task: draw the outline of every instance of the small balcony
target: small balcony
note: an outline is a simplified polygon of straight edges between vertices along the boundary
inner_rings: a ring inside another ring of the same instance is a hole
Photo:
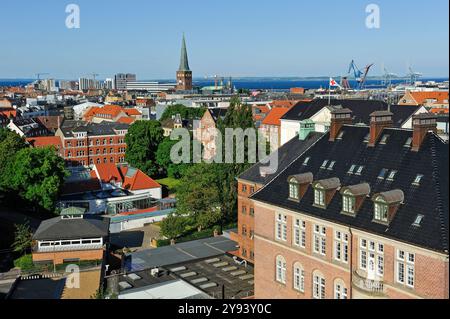
[[[368,294],[372,297],[377,297],[375,296],[381,297],[385,295],[384,286],[383,281],[379,280],[369,279],[358,273],[358,271],[354,271],[353,274],[352,281],[352,285],[363,292]]]

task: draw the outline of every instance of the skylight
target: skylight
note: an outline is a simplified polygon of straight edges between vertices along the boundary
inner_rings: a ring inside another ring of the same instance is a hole
[[[380,143],[381,144],[386,144],[387,141],[390,136],[391,135],[386,134],[384,135],[383,135],[381,140]]]
[[[393,181],[397,173],[397,172],[396,170],[392,170],[389,175],[387,179],[388,180]]]
[[[348,173],[349,174],[353,174],[354,171],[356,167],[356,165],[352,165],[349,170]]]
[[[411,147],[412,141],[413,140],[412,137],[409,137],[406,142],[405,141],[404,147],[409,148]]]
[[[378,176],[378,179],[384,179],[388,171],[387,169],[383,168],[380,172]]]
[[[358,169],[355,174],[357,175],[361,175],[362,172],[364,168],[364,166],[359,166]]]
[[[334,167],[336,163],[336,161],[332,161],[328,167],[328,170],[333,170]]]
[[[345,131],[341,131],[338,136],[337,139],[340,140],[343,138],[344,132]]]
[[[366,135],[363,142],[366,143],[368,143],[370,138],[370,133]]]
[[[310,159],[310,157],[306,157],[303,163],[304,166],[308,165],[308,163]]]
[[[322,165],[321,168],[326,168],[327,165],[329,161],[327,160],[325,160]]]
[[[423,220],[424,216],[420,214],[418,214],[413,224],[413,226],[419,227],[420,225],[421,227],[421,223]]]
[[[418,174],[415,179],[413,183],[413,185],[420,185],[420,183],[422,179],[424,176],[425,175],[419,174]]]

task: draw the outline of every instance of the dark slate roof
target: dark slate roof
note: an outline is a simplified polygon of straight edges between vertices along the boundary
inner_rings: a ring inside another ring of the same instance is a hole
[[[82,219],[61,219],[61,217],[56,217],[42,222],[36,231],[33,237],[34,240],[54,240],[75,239],[86,238],[107,237],[109,233],[109,219],[105,218],[104,219],[92,218],[86,216]]]
[[[213,118],[215,122],[217,122],[219,118],[224,118],[227,112],[227,108],[209,108],[208,110]]]
[[[298,157],[316,142],[324,133],[313,132],[308,135],[306,139],[302,141],[296,136],[278,149],[278,168],[274,174],[269,174],[264,177],[260,175],[260,168],[270,164],[264,164],[258,163],[254,165],[241,174],[238,178],[240,179],[259,184],[264,185],[271,181],[280,172],[293,162],[297,157]]]
[[[406,121],[410,119],[413,115],[420,107],[421,106],[397,105],[392,105],[391,107],[390,105],[390,110],[393,114],[393,123],[395,127],[401,127]]]
[[[61,128],[61,130],[66,137],[72,137],[74,132],[87,132],[91,136],[112,135],[116,135],[115,130],[128,130],[129,126],[128,124],[111,122],[105,122],[100,123],[73,122],[66,122]]]
[[[414,152],[403,144],[412,136],[412,131],[392,128],[384,130],[383,134],[391,134],[385,145],[377,143],[375,147],[368,147],[364,140],[370,128],[362,126],[343,126],[343,139],[329,142],[329,133],[325,134],[321,139],[299,157],[273,180],[251,197],[256,200],[302,213],[390,238],[441,252],[448,252],[448,233],[449,215],[448,196],[449,190],[448,171],[449,155],[448,144],[432,133],[428,133],[419,151]],[[404,202],[399,208],[389,226],[373,223],[373,203],[370,197],[366,198],[356,217],[347,216],[340,213],[342,206],[342,196],[336,192],[327,208],[323,209],[313,206],[313,190],[311,186],[299,203],[289,200],[287,177],[307,172],[313,173],[315,181],[335,177],[339,178],[342,186],[355,185],[366,182],[370,185],[371,195],[398,189],[404,191]],[[398,171],[393,181],[379,179],[378,176],[382,168]],[[352,164],[365,166],[361,175],[347,174]],[[319,168],[325,160],[336,161],[333,170]],[[412,225],[419,214],[424,216],[420,227]],[[413,182],[418,174],[424,175],[418,187]],[[302,165],[305,157],[311,157],[307,165]]]
[[[370,114],[376,111],[388,110],[388,106],[385,102],[377,100],[367,100],[355,99],[341,100],[331,99],[331,110],[338,108],[347,108],[352,111],[353,119],[353,123],[362,123],[369,124],[370,120]],[[328,99],[317,99],[310,102],[300,103],[291,108],[281,119],[298,121],[305,120],[310,118],[325,107],[329,105]],[[406,117],[403,114],[400,118]],[[394,119],[396,116],[394,112]]]

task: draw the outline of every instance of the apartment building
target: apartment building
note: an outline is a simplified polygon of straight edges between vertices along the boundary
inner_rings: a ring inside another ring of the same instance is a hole
[[[96,123],[90,123],[79,121],[65,121],[60,129],[58,129],[55,135],[61,137],[62,154],[64,158],[69,166],[76,166],[81,165],[85,166],[103,163],[110,163],[119,164],[125,162],[125,155],[126,149],[125,136],[128,131],[129,125],[121,123],[108,122]]]
[[[420,114],[413,117],[413,130],[393,128],[392,112],[377,111],[370,114],[370,126],[352,125],[352,111],[348,109],[333,110],[330,130],[317,139],[309,148],[281,168],[267,184],[250,196],[250,203],[254,208],[255,298],[346,299],[373,298],[449,298],[448,223],[448,145],[436,133],[436,117],[431,114]]]

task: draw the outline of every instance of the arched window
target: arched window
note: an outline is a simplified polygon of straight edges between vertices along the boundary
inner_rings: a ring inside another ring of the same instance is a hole
[[[301,264],[297,262],[297,263],[294,264],[293,273],[294,279],[293,277],[294,289],[301,292],[304,292],[305,275],[304,270]]]
[[[286,282],[286,262],[283,256],[277,256],[276,261],[276,280],[281,283],[285,284]]]
[[[298,182],[295,178],[291,178],[289,182],[289,198],[291,199],[298,200],[299,198],[299,186]]]
[[[316,270],[313,274],[313,298],[316,299],[325,299],[325,292],[326,282],[324,277],[323,274]]]
[[[348,295],[348,291],[343,280],[339,279],[336,279],[334,283],[334,298],[337,299],[347,299]]]
[[[374,204],[374,220],[383,222],[387,222],[388,220],[388,206],[386,202],[382,196],[379,196],[375,199]]]

